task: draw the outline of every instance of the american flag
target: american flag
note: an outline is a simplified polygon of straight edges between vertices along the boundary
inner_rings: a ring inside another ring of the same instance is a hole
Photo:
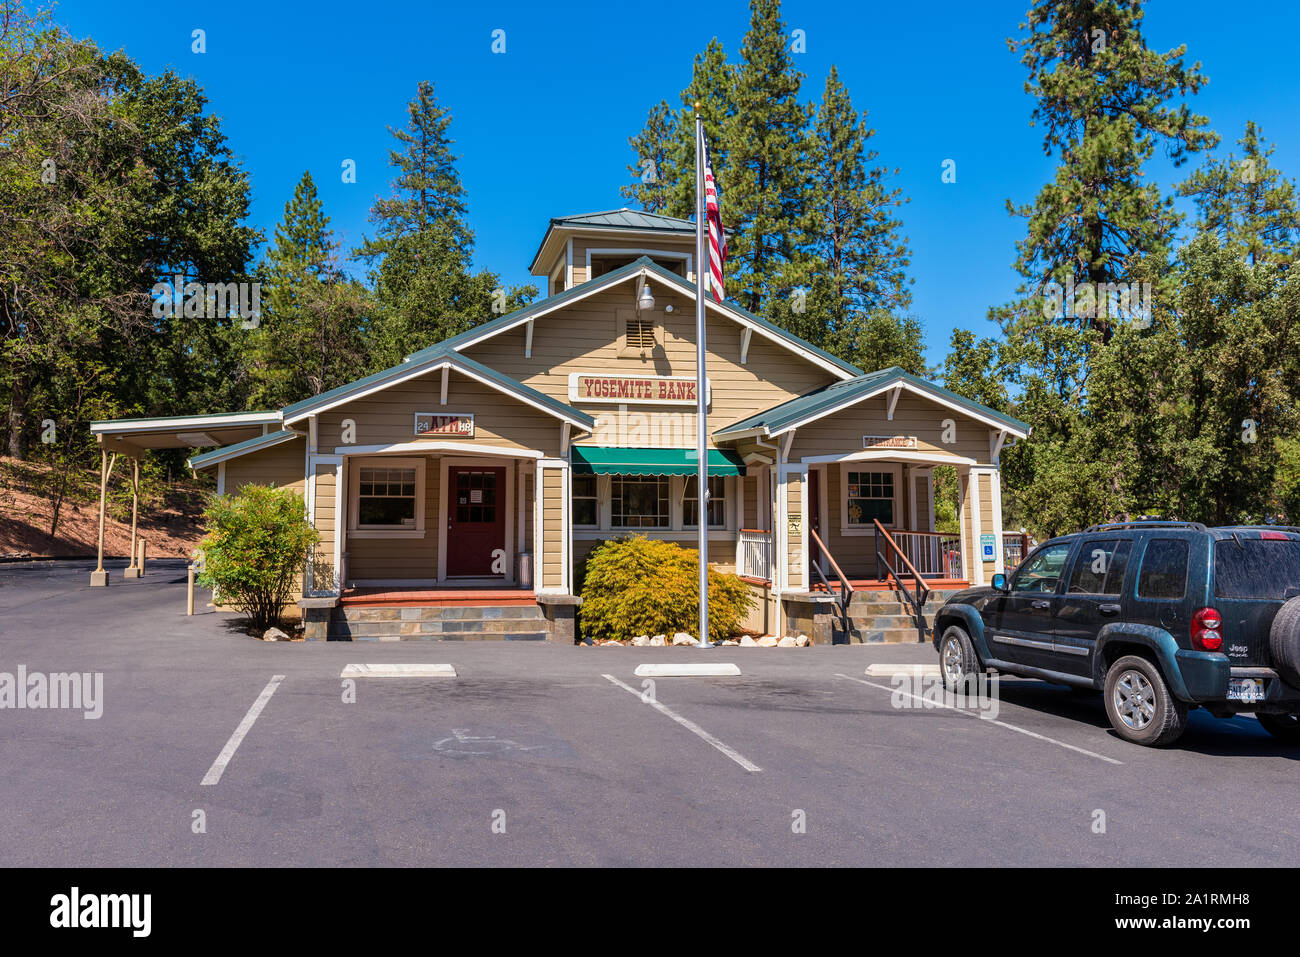
[[[709,286],[716,301],[720,303],[724,301],[723,265],[727,256],[726,236],[721,217],[717,184],[714,176],[710,153],[706,138],[701,134],[704,153],[704,181],[708,242],[709,268],[707,272]]]

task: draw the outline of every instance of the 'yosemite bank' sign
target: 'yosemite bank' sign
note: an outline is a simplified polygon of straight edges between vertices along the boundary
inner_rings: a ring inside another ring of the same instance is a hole
[[[669,377],[613,375],[574,373],[569,375],[569,397],[571,401],[583,402],[674,404],[696,405],[697,401],[697,383],[693,377]]]

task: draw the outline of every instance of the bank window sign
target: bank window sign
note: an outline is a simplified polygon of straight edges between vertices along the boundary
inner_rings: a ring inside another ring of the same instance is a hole
[[[474,434],[474,415],[470,413],[447,413],[417,412],[415,416],[414,432],[416,437],[449,437],[472,438]]]

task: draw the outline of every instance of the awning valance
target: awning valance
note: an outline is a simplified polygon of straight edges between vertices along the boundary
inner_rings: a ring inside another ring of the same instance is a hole
[[[694,475],[698,473],[698,455],[694,449],[666,448],[618,448],[575,446],[571,448],[571,461],[574,474],[665,475]],[[745,474],[745,464],[738,454],[730,450],[710,449],[708,453],[708,475],[713,476],[739,476]]]

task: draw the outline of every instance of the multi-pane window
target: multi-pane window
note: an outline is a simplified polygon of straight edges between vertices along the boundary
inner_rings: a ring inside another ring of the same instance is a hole
[[[458,471],[456,477],[456,520],[457,524],[474,523],[492,523],[496,522],[497,500],[497,473],[493,471]]]
[[[710,476],[708,480],[708,501],[707,506],[708,526],[712,528],[726,527],[725,478]],[[685,487],[683,499],[683,526],[688,527],[698,527],[698,498],[697,494],[698,476],[688,476],[685,481]]]
[[[888,471],[847,471],[846,478],[847,519],[850,526],[870,526],[874,520],[879,520],[883,525],[890,526],[894,525],[895,485],[895,475]]]
[[[362,467],[359,471],[358,522],[361,527],[416,527],[416,469],[410,468]]]
[[[574,526],[589,526],[593,527],[598,525],[597,497],[597,477],[593,475],[573,475],[571,480],[572,520]]]
[[[611,523],[616,528],[666,528],[670,525],[669,502],[669,478],[661,476],[612,476],[611,481]]]

